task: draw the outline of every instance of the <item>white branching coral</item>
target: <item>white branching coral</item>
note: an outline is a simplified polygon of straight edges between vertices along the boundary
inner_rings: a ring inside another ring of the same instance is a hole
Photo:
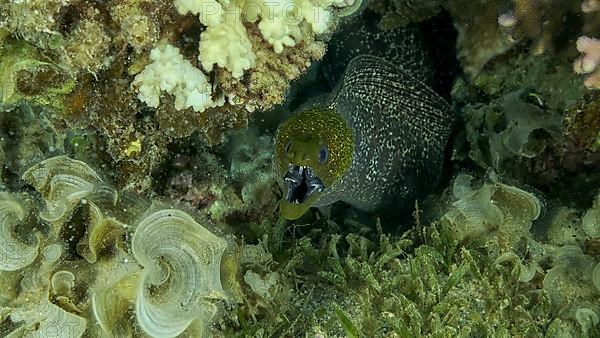
[[[207,78],[202,71],[196,68],[179,53],[179,49],[168,44],[164,44],[152,50],[150,55],[151,63],[145,67],[143,71],[136,76],[132,84],[137,91],[137,97],[151,107],[157,108],[160,103],[161,92],[164,91],[175,96],[175,109],[180,110],[191,107],[198,112],[202,112],[207,108],[219,105],[219,102],[213,101],[211,94],[211,86]]]
[[[340,8],[350,6],[355,2],[347,0],[250,0],[232,1],[228,0],[174,0],[174,7],[180,15],[192,14],[198,16],[198,20],[207,28],[200,35],[198,60],[206,72],[213,71],[215,65],[228,71],[229,77],[238,82],[248,70],[258,68],[257,55],[262,47],[256,38],[261,35],[263,40],[272,46],[275,53],[280,54],[287,47],[292,47],[305,41],[314,41],[314,35],[326,33],[332,26],[332,6]],[[140,100],[155,108],[160,104],[160,95],[162,91],[175,95],[175,108],[179,110],[193,107],[195,111],[203,111],[207,108],[221,105],[225,101],[215,102],[211,96],[211,89],[224,83],[209,83],[205,75],[180,55],[178,49],[169,45],[162,45],[151,51],[151,62],[135,79],[132,85],[137,92]]]
[[[300,28],[297,24],[293,24],[293,22],[298,20],[294,17],[293,8],[284,9],[285,5],[281,11],[273,11],[275,14],[270,17],[264,18],[259,22],[258,26],[265,40],[266,40],[272,45],[275,52],[280,54],[286,46],[288,47],[295,46],[297,41],[300,41],[302,37],[302,33]],[[293,18],[290,23],[289,17]]]
[[[201,35],[199,49],[200,53],[199,58],[203,66],[207,71],[211,71],[215,63],[220,67],[228,69],[235,78],[240,78],[245,70],[252,69],[255,65],[255,56],[245,28],[242,23],[241,19],[240,12],[234,4],[231,4],[227,1],[222,4],[213,0],[176,0],[175,5],[179,13],[183,15],[190,13],[198,15],[200,20],[207,28]]]
[[[200,60],[205,69],[210,70],[215,63],[231,71],[236,79],[242,76],[241,70],[247,70],[254,67],[255,59],[247,33],[242,20],[252,23],[258,22],[258,27],[264,39],[273,46],[275,52],[280,53],[287,47],[292,47],[302,40],[304,35],[313,33],[320,34],[327,32],[332,22],[330,7],[335,6],[341,7],[348,6],[348,2],[337,0],[280,0],[276,1],[256,0],[249,0],[234,2],[227,0],[175,0],[175,5],[179,13],[183,15],[189,13],[198,15],[201,22],[209,28],[201,35],[200,48]]]
[[[600,73],[599,69],[600,61],[600,40],[584,36],[578,38],[576,45],[579,52],[583,55],[573,62],[573,68],[574,72],[580,74],[589,74],[584,82],[585,86],[591,89],[600,89]]]
[[[252,69],[255,65],[255,56],[243,25],[238,20],[231,22],[224,22],[214,26],[209,26],[206,31],[201,34],[201,41],[199,49],[202,66],[208,71],[212,70],[214,64],[229,70],[235,78],[241,78],[245,70]]]
[[[307,0],[281,0],[277,1],[249,0],[245,2],[244,13],[249,21],[253,22],[260,19],[258,26],[264,39],[269,42],[277,53],[281,53],[285,46],[290,47],[296,45],[308,31],[309,26],[313,33],[322,34],[328,31],[331,25],[331,15],[329,7],[333,5],[342,6],[346,6],[339,1],[325,0],[319,0],[315,1]]]

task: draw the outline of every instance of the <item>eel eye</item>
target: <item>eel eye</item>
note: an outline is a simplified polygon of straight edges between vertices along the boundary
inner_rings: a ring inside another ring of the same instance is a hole
[[[291,148],[292,142],[291,140],[287,142],[284,148],[284,151],[286,155],[290,155],[289,154]]]
[[[328,158],[328,150],[326,146],[322,146],[319,151],[319,163],[322,164],[326,162]]]

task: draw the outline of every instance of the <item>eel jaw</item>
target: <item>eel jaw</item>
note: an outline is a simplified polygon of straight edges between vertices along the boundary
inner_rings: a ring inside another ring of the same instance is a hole
[[[322,181],[313,171],[310,167],[292,164],[288,164],[288,169],[284,176],[284,180],[287,184],[287,188],[286,202],[294,204],[301,204],[316,193],[322,192],[325,188],[325,187]]]

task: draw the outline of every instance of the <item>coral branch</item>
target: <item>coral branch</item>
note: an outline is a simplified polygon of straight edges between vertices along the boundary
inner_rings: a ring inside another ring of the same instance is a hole
[[[578,74],[591,74],[585,79],[584,83],[587,88],[600,89],[600,70],[598,70],[598,66],[600,63],[600,40],[581,35],[576,42],[577,50],[583,55],[574,61],[573,66],[574,72]]]

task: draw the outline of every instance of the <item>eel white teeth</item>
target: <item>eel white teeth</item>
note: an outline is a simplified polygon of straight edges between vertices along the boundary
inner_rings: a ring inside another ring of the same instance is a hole
[[[303,166],[291,165],[285,175],[284,180],[287,184],[287,188],[286,201],[291,203],[300,204],[315,193],[323,191],[325,187],[320,179],[315,175],[310,167]]]

